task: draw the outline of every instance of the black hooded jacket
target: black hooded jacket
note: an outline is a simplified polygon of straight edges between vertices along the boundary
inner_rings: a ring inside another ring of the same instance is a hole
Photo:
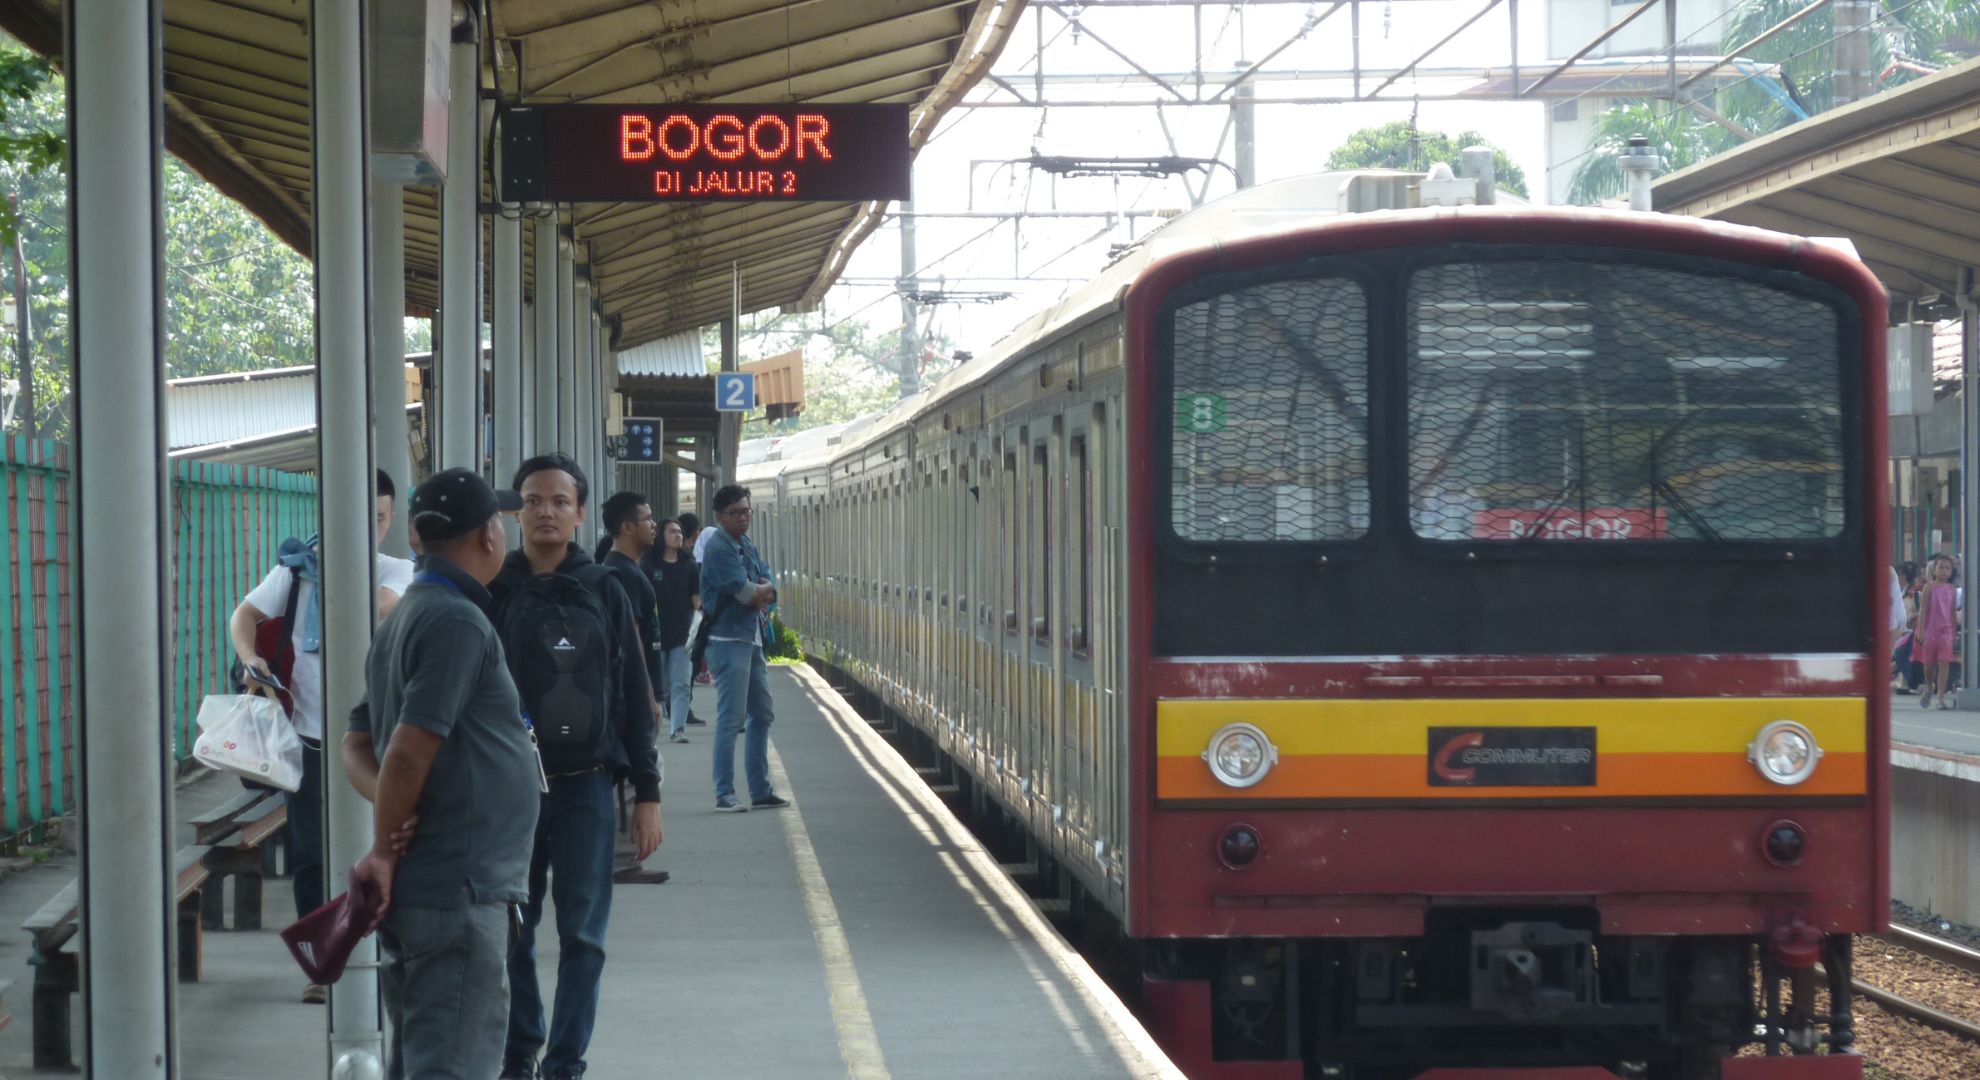
[[[610,768],[615,777],[631,781],[637,802],[658,802],[665,771],[656,743],[656,728],[652,710],[653,697],[644,660],[645,652],[637,631],[632,603],[614,574],[603,589],[607,617],[616,629],[614,649],[619,675],[615,689],[617,701],[611,712],[616,718],[614,737],[599,748],[600,764]],[[507,556],[502,570],[489,587],[493,598],[493,620],[499,627],[503,606],[534,573],[526,552],[517,549]],[[571,574],[594,561],[578,545],[572,542],[557,572]]]

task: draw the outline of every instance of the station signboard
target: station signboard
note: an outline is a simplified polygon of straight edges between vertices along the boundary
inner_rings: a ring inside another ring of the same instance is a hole
[[[755,374],[746,372],[723,372],[715,375],[716,409],[720,412],[749,412],[756,406]]]
[[[505,202],[757,202],[893,200],[909,198],[908,106],[904,104],[779,104],[579,105],[516,106],[501,115],[501,199]]]

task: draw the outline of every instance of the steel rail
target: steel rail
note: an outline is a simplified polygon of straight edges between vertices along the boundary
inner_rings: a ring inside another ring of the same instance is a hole
[[[1980,1042],[1980,1025],[1910,1000],[1857,979],[1852,979],[1853,990],[1859,995],[1876,1003],[1888,1011],[1949,1034],[1974,1042]]]
[[[1874,936],[1887,943],[1906,948],[1972,973],[1980,974],[1980,950],[1912,928],[1894,924],[1889,932]]]

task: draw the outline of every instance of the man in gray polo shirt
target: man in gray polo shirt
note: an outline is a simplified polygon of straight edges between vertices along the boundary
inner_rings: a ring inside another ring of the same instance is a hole
[[[353,878],[376,888],[383,901],[381,990],[390,1023],[386,1071],[389,1077],[487,1079],[500,1068],[509,1008],[506,972],[510,906],[527,898],[526,881],[542,788],[541,771],[497,634],[486,614],[490,599],[485,586],[500,571],[507,547],[498,511],[520,506],[513,493],[496,493],[475,473],[455,468],[435,475],[417,488],[407,508],[426,560],[394,612],[379,628],[368,657],[366,697],[353,713],[341,756],[354,786],[377,806],[374,848],[353,870]],[[414,835],[402,856],[396,852],[394,834],[410,823]]]

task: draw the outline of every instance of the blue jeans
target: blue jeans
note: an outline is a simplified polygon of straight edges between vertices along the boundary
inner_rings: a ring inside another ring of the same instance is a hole
[[[545,1010],[538,984],[534,945],[548,883],[555,901],[559,956],[554,1006],[542,1067],[546,1075],[582,1068],[596,1018],[613,884],[616,825],[612,778],[606,771],[596,771],[550,778],[550,792],[543,797],[529,872],[529,897],[522,910],[522,926],[509,954],[510,1001],[507,1047],[511,1056],[532,1055],[546,1044]]]
[[[295,906],[298,918],[308,914],[324,904],[323,871],[324,821],[323,752],[321,742],[303,739],[302,782],[298,792],[283,792],[287,810],[289,856]]]
[[[683,734],[688,718],[692,702],[692,688],[693,666],[686,646],[679,646],[665,651],[663,658],[663,671],[667,681],[667,707],[670,724],[670,736]]]
[[[713,759],[713,780],[717,800],[734,795],[734,744],[738,729],[744,729],[744,771],[749,794],[753,800],[771,796],[768,763],[768,732],[774,718],[763,649],[749,643],[709,641],[705,653],[717,694],[717,713]]]
[[[379,986],[388,1020],[386,1075],[391,1080],[486,1080],[501,1068],[500,1038],[509,1011],[509,985],[503,969],[509,934],[508,904],[468,903],[458,908],[424,908],[393,905],[379,930],[382,958]]]

